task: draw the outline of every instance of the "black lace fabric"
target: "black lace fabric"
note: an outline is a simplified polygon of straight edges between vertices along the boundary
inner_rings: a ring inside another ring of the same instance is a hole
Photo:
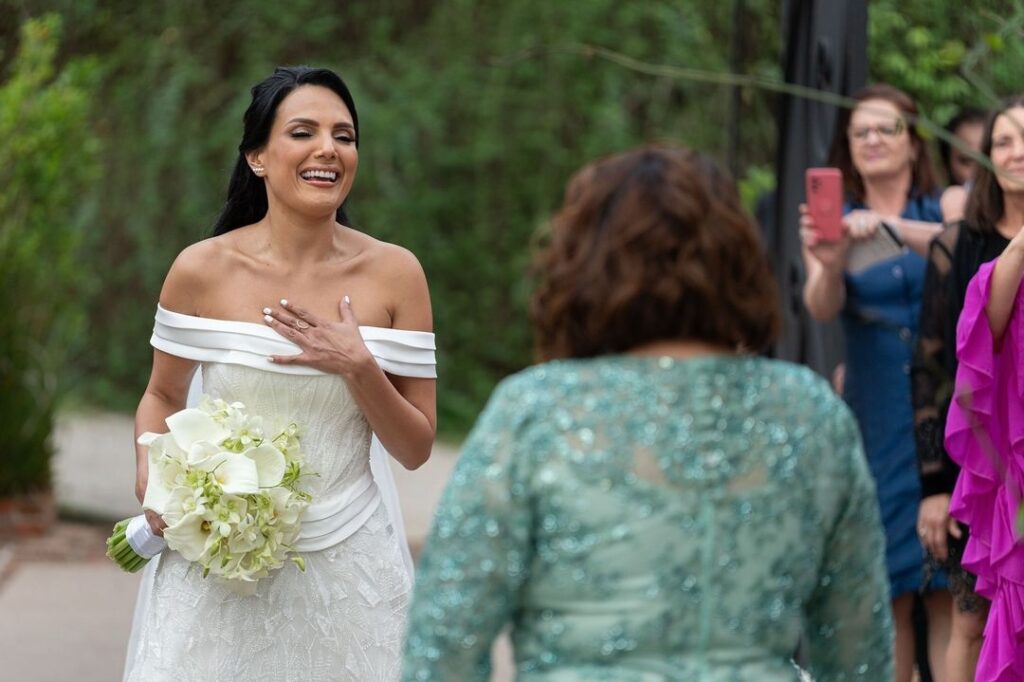
[[[953,493],[959,472],[959,466],[951,460],[944,447],[946,417],[952,397],[957,369],[956,346],[956,329],[969,283],[982,264],[1000,256],[1008,241],[995,230],[974,229],[961,222],[947,228],[931,243],[923,294],[918,343],[912,369],[912,397],[914,410],[916,442],[923,497]],[[970,529],[960,523],[961,538],[947,537],[949,556],[943,563],[930,556],[926,565],[926,584],[937,569],[946,570],[949,580],[949,587],[959,612],[979,612],[988,602],[975,592],[976,578],[960,565]]]
[[[982,264],[998,257],[1009,242],[995,228],[979,229],[961,222],[948,227],[933,240],[930,247],[922,301],[918,340],[911,374],[917,450],[923,497],[952,493],[960,469],[949,457],[944,448],[946,416],[950,404],[957,370],[956,347],[956,329],[969,283]]]
[[[952,394],[957,366],[955,351],[956,324],[962,304],[954,264],[954,256],[961,229],[961,225],[952,225],[931,242],[922,301],[919,334],[911,375],[917,452],[923,497],[953,492],[959,468],[949,457],[944,448],[944,436],[946,417]]]

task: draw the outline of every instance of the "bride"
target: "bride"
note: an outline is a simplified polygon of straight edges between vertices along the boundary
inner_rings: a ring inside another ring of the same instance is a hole
[[[412,253],[348,228],[343,206],[355,177],[358,160],[358,118],[352,97],[343,81],[329,69],[281,68],[253,88],[237,163],[231,178],[227,202],[211,237],[182,251],[167,274],[156,313],[152,375],[136,414],[136,434],[167,431],[164,418],[185,407],[190,385],[200,366],[204,393],[220,399],[243,402],[252,414],[299,423],[307,468],[319,474],[306,486],[313,495],[296,548],[306,560],[305,573],[290,563],[257,582],[248,593],[203,574],[174,551],[166,551],[150,562],[143,577],[124,677],[130,682],[190,681],[327,680],[380,681],[397,679],[412,576],[395,506],[380,502],[395,491],[383,458],[370,471],[371,435],[406,468],[415,469],[429,458],[435,431],[435,374],[431,308],[424,273]],[[142,501],[147,483],[147,452],[137,445],[137,495]],[[153,511],[146,512],[151,528],[159,534],[164,523]]]

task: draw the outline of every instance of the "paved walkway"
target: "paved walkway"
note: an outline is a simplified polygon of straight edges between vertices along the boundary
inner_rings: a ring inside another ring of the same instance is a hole
[[[139,513],[134,494],[133,424],[130,418],[121,415],[87,414],[62,418],[56,435],[57,455],[54,464],[55,489],[64,517],[101,523],[62,521],[48,536],[0,546],[0,676],[3,680],[34,682],[116,682],[120,678],[139,576],[122,573],[103,554],[110,521]],[[394,465],[410,545],[416,554],[425,539],[435,507],[456,459],[454,448],[438,444],[429,462],[414,473]],[[496,672],[491,682],[511,681],[507,639],[496,645]]]

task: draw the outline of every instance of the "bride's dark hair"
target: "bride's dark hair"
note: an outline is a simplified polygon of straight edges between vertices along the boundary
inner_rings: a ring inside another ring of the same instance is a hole
[[[227,200],[213,228],[213,235],[220,235],[237,228],[257,222],[265,216],[268,207],[265,183],[253,173],[245,157],[246,153],[257,150],[266,144],[280,104],[284,98],[300,86],[313,85],[325,87],[336,93],[346,105],[352,117],[357,147],[359,138],[359,128],[357,111],[349,89],[341,78],[329,69],[300,66],[276,67],[274,74],[252,87],[252,101],[243,117],[244,130],[238,156],[229,183]],[[337,221],[343,224],[348,223],[344,202],[337,212]]]

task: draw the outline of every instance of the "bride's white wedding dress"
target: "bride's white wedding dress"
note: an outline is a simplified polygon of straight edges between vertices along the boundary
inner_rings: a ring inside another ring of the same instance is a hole
[[[259,324],[198,318],[158,308],[152,344],[164,352],[201,362],[203,391],[213,397],[243,402],[251,414],[299,423],[307,469],[319,473],[306,485],[315,498],[304,518],[298,549],[306,560],[305,573],[290,563],[257,582],[251,594],[207,577],[171,550],[152,559],[143,576],[124,677],[127,682],[244,682],[301,680],[305,682],[349,680],[363,682],[398,680],[401,648],[412,581],[403,531],[394,523],[370,468],[371,431],[341,377],[298,365],[274,365],[266,357],[298,353],[298,348],[269,328]],[[384,370],[395,375],[435,377],[433,334],[371,327],[359,328],[368,347]],[[393,483],[386,479],[382,486],[393,496]]]

